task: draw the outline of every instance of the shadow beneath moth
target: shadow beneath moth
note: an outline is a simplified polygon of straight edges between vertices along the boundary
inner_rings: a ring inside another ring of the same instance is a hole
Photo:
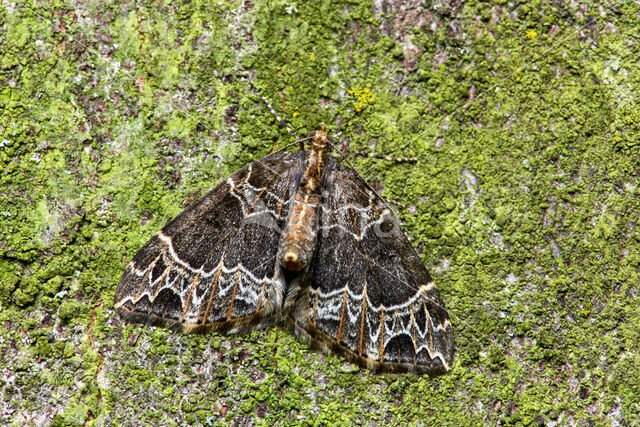
[[[404,234],[392,210],[354,170],[339,163],[326,152],[332,142],[323,127],[299,141],[300,151],[271,154],[239,170],[168,223],[140,249],[125,270],[116,290],[115,309],[126,320],[188,332],[216,331],[227,334],[246,333],[284,320],[304,342],[324,351],[334,351],[361,366],[380,371],[407,371],[419,374],[439,375],[447,372],[452,366],[455,351],[451,322],[430,275]]]

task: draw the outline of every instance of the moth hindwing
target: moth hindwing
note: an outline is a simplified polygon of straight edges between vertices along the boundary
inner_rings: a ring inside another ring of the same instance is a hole
[[[332,350],[361,365],[378,370],[441,374],[449,370],[454,358],[453,334],[448,315],[427,270],[403,233],[392,211],[355,171],[335,161],[326,151],[331,140],[322,129],[309,136],[310,148],[293,153],[275,153],[253,163],[235,173],[168,223],[140,249],[126,269],[116,290],[115,307],[124,319],[186,332],[216,331],[233,334],[266,327],[284,319],[304,341],[324,350]]]

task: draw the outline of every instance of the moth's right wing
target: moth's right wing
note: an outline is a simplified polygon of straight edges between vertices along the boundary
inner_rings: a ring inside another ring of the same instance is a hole
[[[266,326],[278,319],[282,305],[286,288],[279,263],[276,258],[281,231],[286,220],[290,201],[302,171],[305,152],[273,154],[253,163],[235,173],[168,223],[140,249],[126,269],[116,290],[115,306],[119,314],[129,321],[167,327],[186,332],[214,330],[230,333],[239,333]]]
[[[355,171],[330,159],[327,165],[328,172],[323,189],[323,208],[316,252],[307,281],[297,299],[294,310],[288,318],[303,339],[324,349],[330,349],[363,366],[384,371],[408,371],[421,374],[438,375],[447,372],[452,366],[455,352],[452,328],[446,309],[426,268],[402,231],[396,218],[388,206],[364,181]]]

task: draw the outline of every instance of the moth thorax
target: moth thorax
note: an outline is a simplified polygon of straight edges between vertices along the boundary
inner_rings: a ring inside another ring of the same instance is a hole
[[[327,150],[327,145],[332,144],[332,140],[324,130],[319,130],[314,132],[311,141],[311,149],[321,155]]]

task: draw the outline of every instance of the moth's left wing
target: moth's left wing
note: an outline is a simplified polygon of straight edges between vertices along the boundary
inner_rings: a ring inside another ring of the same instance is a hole
[[[323,193],[323,209],[315,256],[288,319],[301,337],[312,344],[338,352],[361,365],[380,370],[393,371],[408,371],[433,375],[442,374],[450,369],[454,358],[454,344],[451,324],[446,310],[431,278],[416,252],[400,229],[397,219],[384,201],[371,190],[356,172],[329,158]]]
[[[187,332],[214,330],[231,333],[242,332],[269,325],[279,318],[286,287],[276,255],[282,227],[286,220],[289,203],[302,170],[305,152],[270,155],[241,169],[186,209],[166,225],[141,248],[127,267],[116,290],[115,306],[119,314],[127,320],[161,326]]]

